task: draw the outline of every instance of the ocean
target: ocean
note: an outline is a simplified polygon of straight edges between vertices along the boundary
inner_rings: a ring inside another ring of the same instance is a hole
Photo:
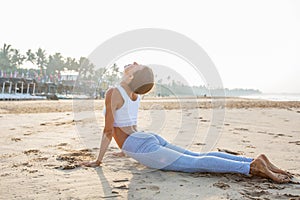
[[[284,93],[264,93],[260,94],[250,95],[242,96],[238,96],[242,98],[257,99],[267,100],[274,101],[300,101],[300,93],[296,94]]]

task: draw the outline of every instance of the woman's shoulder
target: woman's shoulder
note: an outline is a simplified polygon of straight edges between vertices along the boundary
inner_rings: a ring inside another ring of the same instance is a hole
[[[120,93],[117,87],[113,87],[109,88],[106,92],[106,96],[111,96],[116,94],[120,94]]]
[[[109,88],[106,92],[106,96],[110,95],[111,97],[112,93],[116,90],[116,87],[113,87]]]
[[[117,87],[112,87],[108,89],[105,96],[105,98],[106,102],[107,100],[111,101],[118,102],[122,101],[123,99]]]

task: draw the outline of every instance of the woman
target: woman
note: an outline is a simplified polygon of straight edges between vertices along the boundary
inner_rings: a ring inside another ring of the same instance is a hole
[[[113,137],[120,148],[124,153],[149,167],[159,169],[186,172],[204,172],[227,173],[238,173],[248,175],[254,175],[269,178],[278,183],[286,183],[290,181],[291,177],[288,173],[278,168],[270,162],[266,156],[262,154],[255,159],[218,152],[203,153],[203,154],[189,151],[169,143],[161,137],[153,133],[141,132],[137,131],[137,117],[140,98],[139,94],[145,94],[151,90],[154,84],[154,76],[152,70],[148,67],[134,63],[124,67],[124,72],[122,80],[119,87],[109,89],[106,94],[105,103],[106,110],[105,115],[105,125],[99,153],[96,160],[82,163],[82,165],[90,167],[100,166],[105,153]]]

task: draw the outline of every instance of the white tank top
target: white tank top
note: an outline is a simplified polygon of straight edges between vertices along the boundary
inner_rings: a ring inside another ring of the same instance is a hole
[[[124,103],[121,108],[117,109],[115,112],[114,117],[114,121],[113,126],[116,127],[123,127],[137,125],[138,110],[140,101],[140,97],[139,94],[137,98],[135,101],[131,100],[131,99],[123,88],[124,87],[118,86],[117,88],[119,91],[124,101]]]

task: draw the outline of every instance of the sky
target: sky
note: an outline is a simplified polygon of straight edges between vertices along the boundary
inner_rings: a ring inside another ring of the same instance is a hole
[[[15,0],[6,1],[1,0],[1,18],[0,45],[11,44],[13,48],[20,49],[24,55],[27,49],[37,50],[41,46],[49,55],[59,51],[65,57],[75,57],[88,56],[101,44],[114,36],[130,30],[145,28],[158,28],[172,30],[184,35],[194,41],[204,49],[215,65],[226,88],[249,88],[258,89],[265,93],[300,93],[300,2],[296,0],[292,1],[286,0],[253,0],[249,1],[237,0],[218,0],[202,1],[196,0],[184,1],[168,0],[160,1],[156,0],[148,1],[133,0],[125,1],[112,0],[108,1],[92,1],[46,0],[42,1],[34,0],[19,1]],[[120,66],[132,61],[143,63],[151,63],[168,65],[181,73],[186,72],[189,80],[199,80],[192,71],[183,69],[189,68],[188,64],[173,57],[157,53],[138,52],[119,59],[115,62]]]

